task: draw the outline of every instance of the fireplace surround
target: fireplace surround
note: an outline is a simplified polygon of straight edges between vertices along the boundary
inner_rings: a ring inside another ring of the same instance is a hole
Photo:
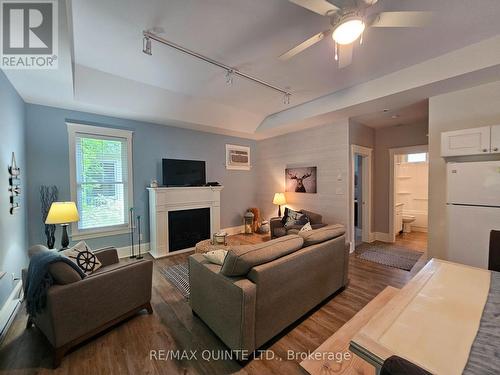
[[[209,226],[208,239],[214,233],[220,231],[220,193],[223,188],[222,186],[215,186],[211,187],[168,187],[148,188],[149,198],[150,254],[155,258],[159,258],[170,255],[192,250],[192,243],[195,239],[196,235],[189,235],[190,229],[180,225],[181,234],[175,223],[170,223],[170,219],[175,217],[183,219],[183,211],[205,209],[209,209]],[[174,245],[170,238],[170,230],[176,230],[176,235],[182,239],[176,240]],[[203,232],[206,237],[206,223],[205,221]],[[180,247],[191,245],[185,248]],[[176,216],[175,211],[179,211]]]

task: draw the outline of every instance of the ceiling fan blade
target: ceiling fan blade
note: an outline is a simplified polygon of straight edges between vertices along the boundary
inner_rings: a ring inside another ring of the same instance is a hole
[[[403,11],[399,12],[383,12],[379,14],[371,25],[373,27],[424,27],[430,24],[432,19],[432,12],[410,11]]]
[[[339,7],[336,6],[325,0],[288,0],[291,2],[318,14],[325,16],[331,15],[339,10]]]
[[[352,63],[353,55],[354,44],[352,42],[351,44],[345,45],[339,45],[338,48],[339,48],[338,55],[339,55],[338,68],[341,69],[351,64]]]
[[[295,47],[286,52],[279,57],[280,60],[287,60],[291,58],[300,53],[311,46],[322,40],[330,31],[331,30],[326,30],[311,37]]]

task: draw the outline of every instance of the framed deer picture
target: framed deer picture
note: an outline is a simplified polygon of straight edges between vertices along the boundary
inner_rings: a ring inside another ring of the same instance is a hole
[[[305,167],[301,168],[287,168],[285,171],[285,192],[308,193],[317,193],[317,167]]]

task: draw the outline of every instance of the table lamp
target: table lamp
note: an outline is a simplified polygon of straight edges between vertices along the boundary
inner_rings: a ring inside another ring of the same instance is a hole
[[[60,251],[66,249],[69,244],[69,240],[67,230],[69,223],[79,221],[79,216],[75,202],[53,202],[50,208],[46,219],[45,224],[61,224],[63,232],[62,233],[61,243],[61,247]]]
[[[273,200],[273,204],[278,205],[278,216],[281,217],[281,205],[285,205],[286,203],[285,193],[275,193]]]

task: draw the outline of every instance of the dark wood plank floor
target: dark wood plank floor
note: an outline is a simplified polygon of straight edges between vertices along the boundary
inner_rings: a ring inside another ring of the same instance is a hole
[[[305,352],[314,350],[388,285],[401,288],[425,262],[421,260],[411,273],[351,257],[349,275],[350,282],[347,288],[329,300],[288,329],[266,346],[273,354],[274,358],[260,358],[242,364],[232,360],[203,360],[202,353],[206,350],[212,351],[225,350],[225,346],[202,321],[192,315],[189,305],[176,288],[166,281],[160,272],[160,267],[185,262],[188,254],[180,254],[154,262],[152,305],[155,313],[151,315],[143,313],[109,330],[75,349],[66,356],[58,369],[51,370],[51,353],[45,340],[37,328],[25,329],[26,317],[23,309],[18,315],[0,348],[0,373],[17,374],[226,374],[234,373],[245,374],[305,374],[299,365],[300,360],[288,360],[286,351]],[[150,359],[150,350],[181,350],[196,351],[198,359],[158,360]],[[266,239],[257,237],[258,241]]]

